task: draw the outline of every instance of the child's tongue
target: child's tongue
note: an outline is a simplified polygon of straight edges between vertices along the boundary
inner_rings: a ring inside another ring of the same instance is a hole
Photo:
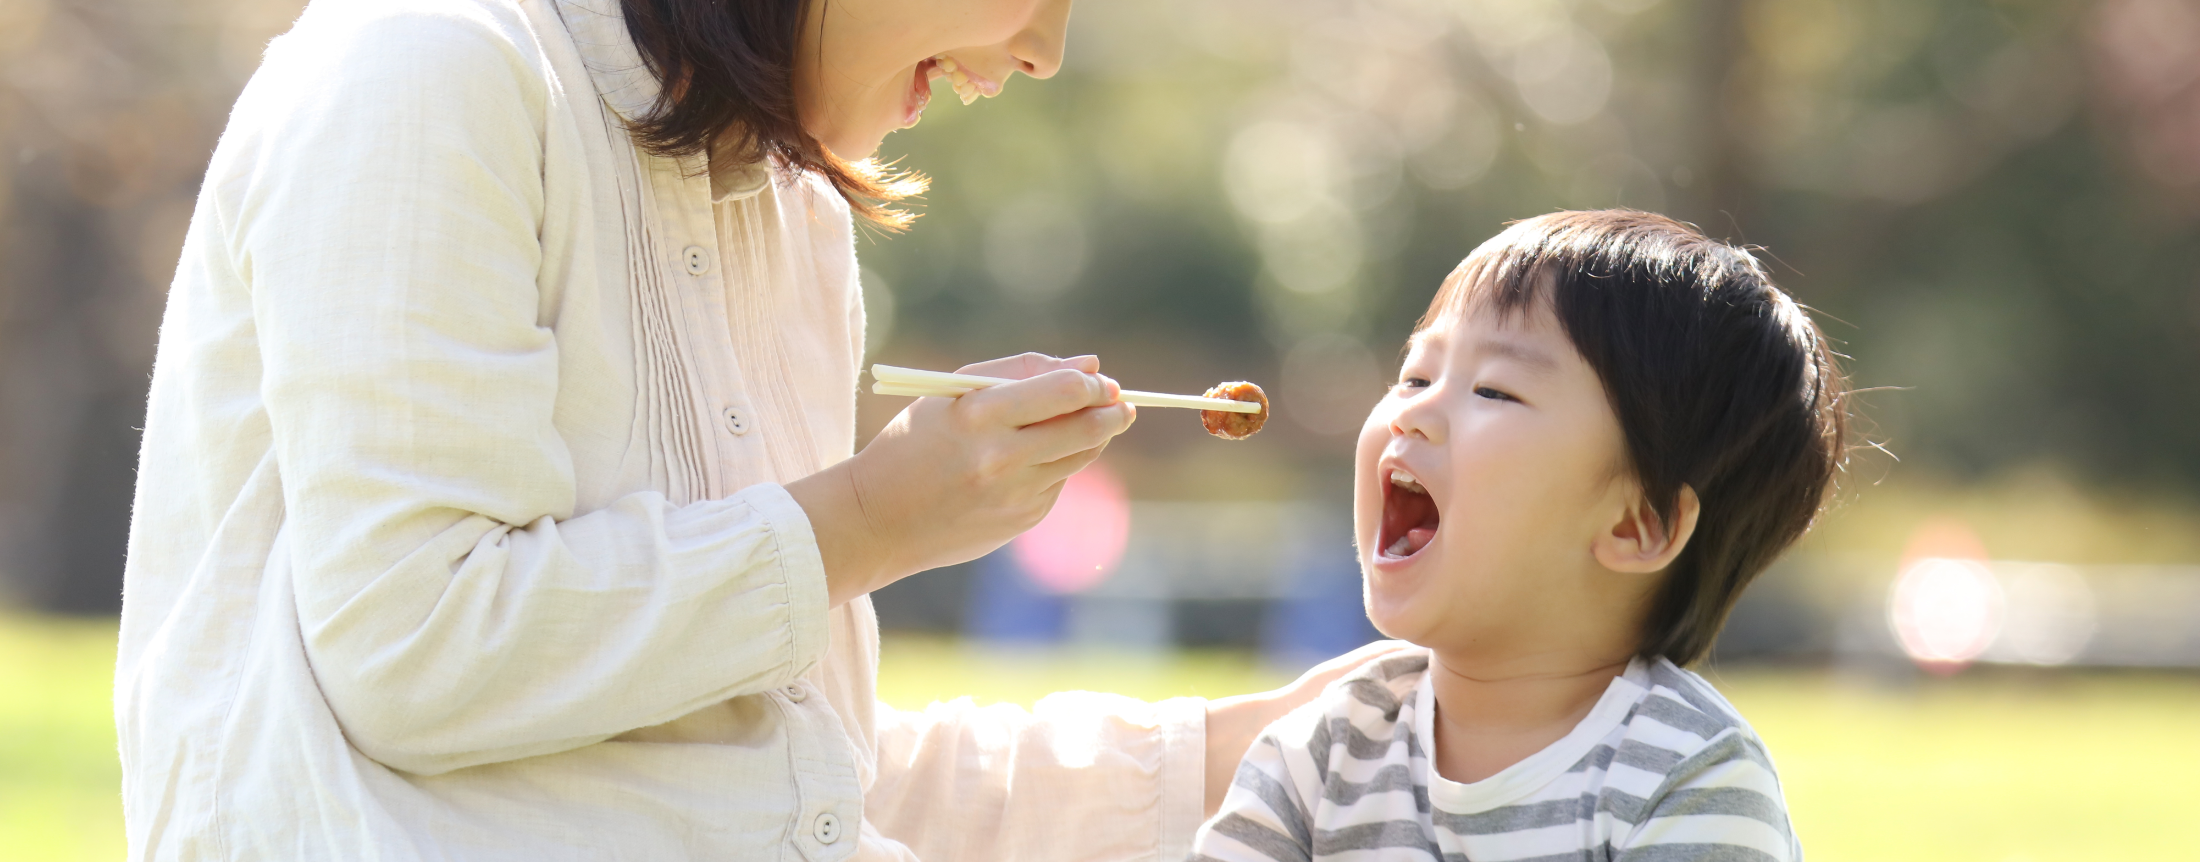
[[[1399,485],[1398,476],[1394,475],[1386,490],[1383,533],[1393,537],[1383,550],[1392,557],[1407,557],[1416,554],[1431,542],[1440,524],[1440,518],[1433,499],[1415,483]]]
[[[1398,557],[1411,556],[1426,547],[1436,532],[1435,527],[1414,527],[1409,529],[1394,542],[1387,550],[1390,555]]]

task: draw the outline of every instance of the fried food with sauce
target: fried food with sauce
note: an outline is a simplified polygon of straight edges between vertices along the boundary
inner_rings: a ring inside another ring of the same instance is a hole
[[[1259,386],[1250,382],[1238,381],[1219,384],[1204,393],[1206,397],[1258,403],[1262,409],[1256,413],[1242,413],[1222,411],[1201,411],[1202,424],[1210,434],[1228,440],[1243,440],[1258,432],[1269,418],[1269,401]]]

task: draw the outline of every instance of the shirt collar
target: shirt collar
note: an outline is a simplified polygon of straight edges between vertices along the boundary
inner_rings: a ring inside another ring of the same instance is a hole
[[[605,106],[621,121],[643,116],[655,106],[661,90],[660,82],[641,59],[627,30],[620,0],[556,0],[557,8]],[[745,199],[760,194],[771,178],[764,162],[734,163],[728,159],[707,159],[713,203]]]

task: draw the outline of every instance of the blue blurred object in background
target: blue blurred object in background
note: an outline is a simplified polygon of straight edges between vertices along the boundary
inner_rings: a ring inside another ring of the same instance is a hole
[[[1188,646],[1259,646],[1265,659],[1281,667],[1304,668],[1381,637],[1364,614],[1359,569],[1349,535],[1350,513],[1301,500],[1289,503],[1192,504],[1153,502],[1135,503],[1129,547],[1121,572],[1077,592],[1056,592],[1026,565],[1035,555],[1017,552],[1015,543],[971,564],[961,631],[980,642],[1027,645],[1069,643],[1129,651]],[[1215,543],[1215,536],[1235,537],[1232,543]]]
[[[1277,666],[1303,669],[1382,637],[1365,615],[1361,575],[1356,554],[1347,536],[1329,534],[1330,519],[1323,519],[1284,575],[1282,588],[1271,604],[1263,627],[1261,648],[1264,658]]]
[[[976,561],[964,622],[965,634],[974,640],[993,643],[1050,644],[1060,642],[1066,630],[1070,597],[1044,589],[1024,572],[1009,548],[1004,547]]]

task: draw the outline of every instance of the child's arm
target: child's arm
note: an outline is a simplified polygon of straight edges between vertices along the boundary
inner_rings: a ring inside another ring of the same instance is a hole
[[[1248,750],[1216,815],[1202,826],[1194,839],[1191,861],[1198,862],[1307,862],[1311,857],[1311,818],[1304,793],[1294,780],[1278,732],[1292,723],[1289,718],[1270,727]]]
[[[1731,728],[1670,770],[1663,785],[1652,795],[1638,824],[1619,846],[1614,862],[1743,859],[1800,862],[1802,855],[1791,826],[1774,769],[1762,745],[1752,737]]]

